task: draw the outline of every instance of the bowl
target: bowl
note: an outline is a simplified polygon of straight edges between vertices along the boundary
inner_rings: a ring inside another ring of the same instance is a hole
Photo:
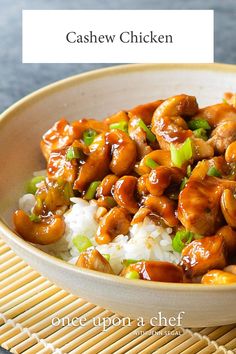
[[[18,198],[24,193],[25,182],[31,177],[33,171],[39,170],[46,167],[39,148],[40,137],[51,125],[61,117],[65,117],[70,121],[85,117],[102,118],[119,110],[127,108],[159,98],[163,98],[180,93],[186,93],[196,96],[200,105],[212,104],[221,101],[224,91],[236,91],[236,66],[219,64],[195,65],[168,65],[162,64],[142,65],[136,64],[119,66],[90,72],[62,80],[39,90],[22,99],[4,112],[0,119],[0,159],[1,173],[0,194],[1,198],[0,207],[0,233],[15,252],[39,272],[63,288],[93,303],[122,315],[134,318],[142,317],[147,320],[153,319],[161,325],[168,324],[173,316],[176,320],[180,318],[178,324],[189,327],[214,326],[232,323],[236,321],[236,284],[212,286],[197,284],[176,284],[131,280],[90,270],[78,268],[44,253],[25,241],[15,234],[12,225],[12,213],[17,207]]]

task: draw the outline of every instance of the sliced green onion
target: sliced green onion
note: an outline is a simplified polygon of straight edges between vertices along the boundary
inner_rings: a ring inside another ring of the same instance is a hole
[[[188,165],[187,168],[187,177],[190,177],[192,170],[191,169],[191,165]]]
[[[78,250],[80,252],[84,252],[82,251],[88,250],[86,249],[92,246],[92,244],[89,238],[83,235],[78,235],[74,237],[72,241],[74,245]]]
[[[218,170],[213,166],[211,167],[210,167],[207,173],[208,176],[221,177],[221,174],[219,170]]]
[[[154,169],[159,166],[153,159],[149,158],[148,157],[145,161],[145,165],[150,168],[153,169]]]
[[[118,121],[120,122],[110,124],[109,126],[110,130],[117,129],[121,130],[125,132],[128,132],[128,122],[123,120],[124,121]]]
[[[122,264],[123,265],[126,267],[127,267],[131,264],[133,264],[138,262],[141,260],[129,259],[123,259]]]
[[[110,259],[110,254],[102,254],[102,255],[109,263]]]
[[[37,189],[37,184],[38,184],[43,181],[44,181],[46,177],[44,176],[38,176],[34,177],[28,182],[27,187],[27,193],[34,194],[36,193]]]
[[[67,182],[64,187],[64,195],[66,200],[69,201],[70,199],[70,198],[74,197],[74,193],[73,191],[72,184],[68,182]]]
[[[93,199],[95,195],[97,189],[101,182],[102,181],[95,181],[91,183],[86,192],[84,196],[84,199],[89,200]]]
[[[180,148],[176,148],[175,145],[171,144],[170,146],[171,156],[171,160],[174,166],[181,168],[183,164],[191,159],[193,155],[192,147],[192,143],[190,138],[187,138]]]
[[[225,100],[227,99],[222,98],[222,102],[226,104],[227,104],[229,103]]]
[[[172,246],[175,251],[181,253],[184,247],[188,244],[193,240],[194,235],[192,232],[184,230],[177,232],[172,240]]]
[[[195,130],[201,128],[205,129],[206,130],[210,130],[211,128],[211,127],[207,121],[208,120],[202,119],[194,119],[196,120],[192,120],[188,122],[188,126],[191,130]]]
[[[196,138],[199,138],[205,140],[205,141],[209,139],[208,138],[206,130],[202,128],[197,128],[199,129],[193,130],[193,133]]]
[[[66,158],[69,162],[70,161],[73,159],[80,159],[82,156],[82,154],[78,147],[76,147],[70,146],[68,150],[67,149]]]
[[[188,178],[186,177],[185,176],[182,180],[180,187],[180,191],[182,191],[187,183],[188,182]]]
[[[112,208],[117,205],[117,203],[114,198],[110,196],[106,196],[105,198],[104,196],[105,201],[108,205],[111,209]]]
[[[147,139],[151,142],[153,143],[156,139],[155,135],[151,132],[151,131],[146,125],[143,121],[142,119],[139,119],[138,123],[139,127],[140,127],[145,131]]]
[[[41,220],[39,216],[33,213],[29,216],[29,217],[32,222],[40,222]]]
[[[125,278],[130,279],[140,279],[139,273],[136,271],[130,271],[125,274]]]
[[[97,135],[97,132],[93,129],[88,129],[83,132],[83,140],[85,144],[86,145],[88,146],[92,144],[94,140]]]

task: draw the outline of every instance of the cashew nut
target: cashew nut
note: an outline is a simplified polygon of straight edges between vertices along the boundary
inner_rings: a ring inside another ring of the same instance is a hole
[[[236,227],[236,200],[234,196],[232,191],[229,189],[225,189],[222,194],[221,199],[221,209],[225,219],[228,224],[229,225],[234,228]]]
[[[147,163],[148,159],[150,159],[154,160],[158,165],[170,167],[172,166],[171,160],[171,156],[170,151],[162,150],[155,150],[143,157],[143,158],[135,167],[135,171],[140,175],[146,174],[150,172],[151,170],[152,169],[145,164]]]
[[[209,284],[218,285],[227,284],[236,283],[236,275],[231,273],[220,270],[211,270],[202,277],[201,282],[203,284]]]
[[[161,217],[165,222],[168,226],[173,227],[178,225],[178,219],[176,215],[175,204],[174,202],[164,195],[159,197],[151,195],[149,195],[145,198],[144,205],[144,206],[151,210],[154,214],[155,213]]]
[[[225,160],[229,163],[236,162],[236,141],[232,142],[227,148],[225,154]]]
[[[119,178],[116,175],[110,174],[106,176],[105,176],[101,183],[97,189],[97,194],[96,192],[97,197],[111,196],[112,195],[112,191],[114,187],[115,184]]]
[[[135,164],[137,155],[136,146],[135,142],[128,136],[128,134],[123,131],[117,129],[110,132],[106,134],[106,138],[107,142],[111,145],[112,159],[110,165],[110,169],[115,175],[120,176],[127,174],[132,170]]]
[[[45,245],[53,243],[59,240],[63,236],[65,229],[65,224],[63,218],[57,215],[52,215],[42,218],[40,222],[35,222],[31,221],[28,215],[22,210],[17,210],[14,214],[13,219],[16,230],[26,241],[38,244]]]
[[[131,218],[127,210],[117,207],[115,207],[109,211],[100,221],[98,229],[96,235],[96,242],[99,244],[105,244],[111,242],[116,236],[120,234],[124,234],[124,235],[128,233],[131,220]]]
[[[135,214],[138,210],[139,207],[134,195],[136,188],[138,179],[136,177],[132,176],[124,176],[117,181],[114,187],[114,198],[119,206],[120,206],[128,210],[131,214]]]
[[[227,251],[230,253],[234,254],[236,250],[236,231],[235,231],[228,225],[221,227],[217,232],[216,234],[222,236],[224,239]]]

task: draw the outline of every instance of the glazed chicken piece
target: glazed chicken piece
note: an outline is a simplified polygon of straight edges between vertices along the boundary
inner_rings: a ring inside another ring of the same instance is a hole
[[[76,266],[93,270],[105,273],[114,274],[109,262],[95,249],[89,249],[81,253],[76,263]]]
[[[78,165],[76,159],[74,159],[68,160],[67,158],[68,148],[63,148],[65,149],[55,150],[50,153],[48,160],[47,169],[47,174],[49,179],[52,180],[56,181],[60,178],[62,180],[73,184],[77,176],[78,170]]]
[[[182,252],[181,265],[186,275],[190,278],[204,274],[209,270],[216,268],[221,269],[225,267],[227,263],[226,260],[226,251],[225,244],[224,240],[222,236],[217,235],[215,236],[205,237],[201,239],[193,241],[184,248]]]
[[[234,209],[234,204],[230,203],[233,201],[232,194],[236,189],[236,182],[211,176],[205,175],[206,169],[201,179],[200,177],[202,172],[201,166],[205,168],[206,164],[202,161],[193,174],[184,188],[179,195],[178,212],[178,217],[179,219],[186,229],[201,235],[213,235],[223,223],[223,218],[222,213],[230,219],[232,219],[235,214]],[[223,192],[228,188],[231,192]]]
[[[65,119],[61,119],[61,120],[55,123],[51,129],[50,129],[43,135],[42,140],[40,144],[42,152],[47,161],[52,151],[59,149],[62,149],[72,144],[73,142],[77,137],[76,131],[75,130]]]
[[[131,264],[122,271],[121,275],[127,277],[128,277],[129,273],[136,272],[139,278],[145,280],[163,282],[168,282],[183,283],[183,271],[180,267],[169,262],[159,261],[140,261],[136,263]]]
[[[214,154],[213,148],[205,141],[194,136],[193,132],[189,129],[185,119],[189,120],[188,119],[193,116],[198,112],[198,105],[195,97],[182,94],[177,96],[172,97],[166,100],[158,107],[154,113],[152,121],[152,130],[155,135],[162,150],[170,150],[170,143],[177,145],[182,144],[188,138],[192,138],[193,148],[193,158],[197,160],[204,158],[211,158]]]
[[[223,154],[228,146],[234,141],[236,140],[236,108],[226,103],[222,103],[214,105],[199,110],[198,114],[192,119],[205,119],[210,125],[213,129],[210,139],[209,138],[208,143],[212,145],[217,153]]]
[[[163,102],[163,100],[159,100],[154,102],[153,102],[142,105],[140,105],[128,111],[128,115],[130,119],[129,121],[128,132],[130,136],[136,143],[137,147],[138,159],[140,159],[151,152],[152,148],[148,142],[147,137],[145,132],[139,125],[140,118],[147,125],[151,124],[152,117],[154,112],[159,105]]]
[[[110,148],[106,141],[105,133],[96,136],[93,142],[89,147],[90,153],[85,163],[80,167],[78,176],[74,184],[74,189],[79,190],[80,192],[84,191],[89,184],[94,181],[103,179],[109,172],[110,156]]]

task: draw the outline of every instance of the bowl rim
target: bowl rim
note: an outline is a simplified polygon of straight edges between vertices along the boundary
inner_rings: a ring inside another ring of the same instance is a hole
[[[53,93],[74,85],[104,77],[111,75],[118,75],[132,72],[149,71],[158,70],[156,71],[169,70],[183,70],[206,71],[236,73],[236,65],[228,64],[214,63],[212,64],[133,64],[119,65],[93,70],[68,77],[45,86],[27,95],[12,105],[0,114],[0,128],[11,119],[16,118],[14,115],[15,111],[23,110],[28,103],[32,103],[39,99]],[[125,278],[88,269],[77,267],[74,265],[50,255],[27,242],[10,229],[4,221],[0,219],[0,231],[8,238],[19,247],[23,248],[34,256],[39,258],[42,262],[45,260],[49,263],[65,270],[67,269],[75,273],[83,275],[87,275],[93,279],[109,282],[112,285],[119,284],[119,285],[136,287],[138,289],[143,288],[161,290],[174,290],[178,292],[182,292],[186,290],[190,290],[196,292],[202,291],[209,292],[213,290],[219,292],[230,292],[236,289],[236,284],[218,285],[209,285],[186,283],[174,283],[147,281],[143,281],[135,280],[131,281]]]

